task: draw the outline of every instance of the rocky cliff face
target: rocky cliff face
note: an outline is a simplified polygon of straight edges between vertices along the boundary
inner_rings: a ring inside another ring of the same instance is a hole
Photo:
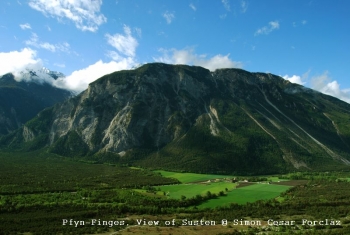
[[[105,76],[90,84],[88,89],[77,96],[55,106],[28,123],[16,133],[3,139],[2,144],[23,145],[30,146],[34,142],[36,147],[50,146],[50,151],[66,156],[99,158],[103,159],[108,154],[108,159],[143,166],[202,172],[251,173],[273,173],[296,169],[320,169],[350,164],[350,105],[339,100],[289,82],[273,74],[253,73],[238,69],[223,69],[212,72],[200,67],[154,63],[145,65],[135,70],[117,72]]]
[[[121,72],[115,77],[107,77],[94,83],[80,96],[55,108],[59,110],[64,110],[64,112],[55,112],[54,121],[50,131],[50,144],[54,143],[57,139],[71,131],[79,129],[79,134],[91,151],[105,150],[115,152],[125,151],[131,148],[147,145],[148,146],[159,147],[164,145],[186,133],[189,127],[194,124],[197,117],[206,112],[211,91],[207,83],[213,83],[211,73],[201,68],[197,68],[203,75],[200,81],[192,77],[180,68],[175,67],[161,68],[168,66],[160,64],[150,66],[143,72],[135,71]]]

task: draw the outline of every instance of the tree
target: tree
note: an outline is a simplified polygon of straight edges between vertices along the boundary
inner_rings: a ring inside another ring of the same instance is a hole
[[[208,190],[206,194],[207,198],[211,198],[212,197],[212,193],[209,191]]]

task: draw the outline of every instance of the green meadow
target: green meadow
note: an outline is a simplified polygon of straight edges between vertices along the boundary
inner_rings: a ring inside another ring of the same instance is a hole
[[[212,179],[227,178],[231,178],[234,176],[224,175],[220,175],[206,174],[186,173],[173,172],[160,170],[154,171],[159,173],[163,176],[169,178],[173,178],[177,179],[182,183],[199,182],[206,181]]]
[[[228,205],[231,203],[244,204],[248,202],[254,202],[260,200],[264,200],[274,198],[279,196],[283,192],[289,189],[290,186],[279,185],[267,184],[252,184],[252,185],[240,188],[235,189],[229,192],[224,196],[219,197],[215,199],[208,200],[208,201],[200,205],[199,208],[214,208],[218,206],[223,206]]]
[[[170,172],[168,171],[158,170],[157,172],[166,177],[178,179],[183,184],[160,186],[157,194],[162,195],[166,194],[169,198],[179,199],[183,197],[190,198],[199,195],[205,196],[209,190],[213,194],[219,195],[219,192],[224,192],[225,196],[219,196],[215,199],[211,199],[200,205],[199,208],[214,208],[218,206],[224,206],[233,203],[244,204],[248,202],[254,202],[260,200],[264,200],[278,197],[283,192],[289,189],[290,186],[272,184],[262,183],[255,183],[251,185],[239,188],[236,189],[237,183],[221,180],[214,180],[216,179],[233,178],[233,176],[223,175],[202,174]],[[277,177],[273,176],[268,178],[268,181],[276,182],[281,180]],[[210,179],[213,182],[209,182]]]

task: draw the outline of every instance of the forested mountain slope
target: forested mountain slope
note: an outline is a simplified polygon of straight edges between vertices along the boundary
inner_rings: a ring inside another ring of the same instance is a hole
[[[45,82],[40,83],[36,81],[16,81],[13,74],[9,73],[0,77],[0,135],[7,134],[15,130],[31,119],[37,114],[45,108],[54,105],[54,104],[65,100],[72,96],[72,92],[62,89],[56,88]],[[55,73],[51,76],[57,76]]]
[[[44,111],[17,131],[1,139],[0,143],[3,147],[30,149],[48,147],[49,151],[65,156],[103,161],[111,161],[148,167],[201,172],[247,174],[263,174],[299,170],[321,170],[350,165],[350,105],[337,99],[290,82],[272,74],[260,73],[252,73],[239,69],[222,69],[212,72],[201,67],[155,63],[145,65],[134,70],[116,72],[102,77],[89,85],[88,89],[77,96]]]

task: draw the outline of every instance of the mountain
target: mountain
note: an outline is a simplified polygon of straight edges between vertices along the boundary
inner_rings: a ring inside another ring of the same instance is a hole
[[[15,130],[34,117],[45,108],[54,105],[54,104],[65,100],[72,96],[72,92],[62,89],[56,88],[45,82],[49,79],[56,79],[59,77],[63,76],[63,74],[45,69],[44,71],[39,71],[27,70],[20,73],[22,81],[16,81],[14,76],[11,72],[0,77],[0,135],[7,134]]]
[[[64,156],[100,161],[112,161],[122,164],[130,164],[146,167],[198,172],[245,174],[258,174],[279,173],[297,170],[325,170],[349,168],[350,162],[350,105],[335,98],[290,82],[278,76],[264,73],[252,73],[239,69],[220,69],[213,72],[200,67],[155,63],[144,65],[134,70],[116,72],[102,77],[89,85],[88,89],[77,96],[46,109],[15,132],[1,139],[0,143],[3,147],[20,148],[27,150],[45,148],[54,153]]]
[[[20,75],[21,80],[30,81],[36,81],[40,83],[42,83],[45,81],[49,81],[53,79],[56,80],[59,78],[64,77],[66,76],[62,73],[57,71],[48,70],[50,69],[43,67],[39,68],[26,68],[23,70],[19,72],[19,77]]]

